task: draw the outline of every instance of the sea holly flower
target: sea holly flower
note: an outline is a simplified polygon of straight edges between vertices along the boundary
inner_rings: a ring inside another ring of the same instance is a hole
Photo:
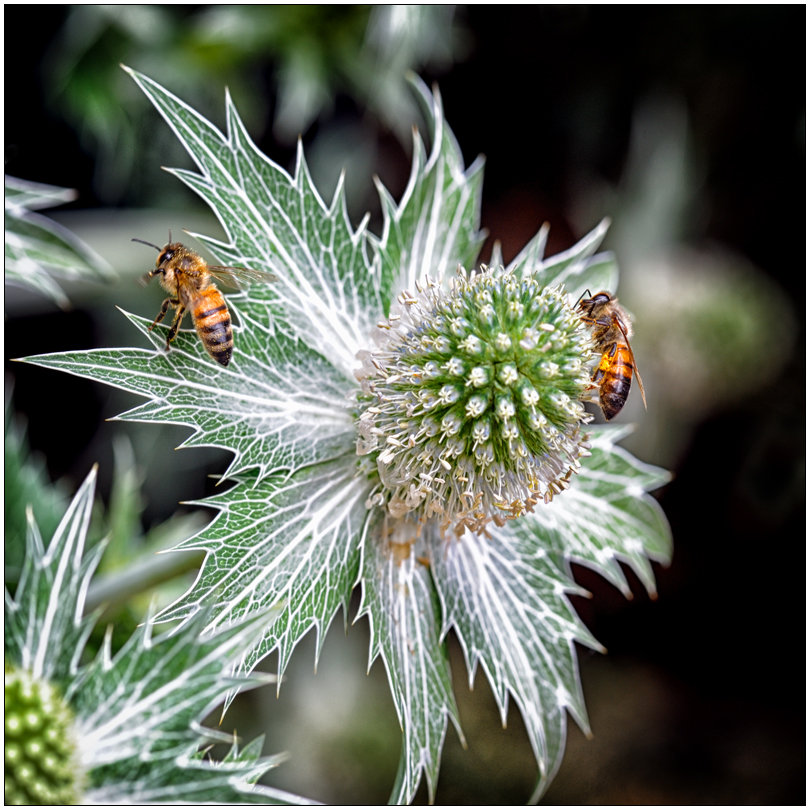
[[[225,733],[202,728],[199,723],[236,685],[248,689],[264,682],[256,675],[234,681],[229,664],[255,637],[262,621],[256,619],[201,637],[204,614],[174,634],[153,639],[150,622],[145,623],[117,654],[111,655],[108,635],[104,646],[89,664],[78,665],[96,617],[83,615],[88,583],[103,553],[103,544],[83,552],[92,509],[96,470],[82,484],[46,549],[29,508],[26,554],[15,596],[5,592],[5,804],[130,804],[198,802],[300,804],[307,800],[254,783],[279,761],[279,757],[261,757],[262,738],[242,748]],[[201,745],[224,741],[231,743],[230,754],[221,762],[210,761]]]
[[[538,496],[547,501],[569,482],[588,446],[582,427],[587,417],[580,401],[590,382],[583,359],[589,352],[589,338],[560,288],[542,288],[535,280],[481,266],[481,273],[460,271],[446,292],[437,280],[426,278],[424,288],[416,281],[416,293],[406,291],[399,296],[387,323],[380,324],[376,334],[377,350],[357,352],[364,364],[356,373],[361,385],[364,407],[358,419],[357,455],[375,454],[381,488],[371,502],[382,506],[392,520],[408,515],[422,523],[436,516],[440,525],[453,526],[457,534],[484,531],[488,522],[520,517],[532,509]]]
[[[548,785],[563,756],[567,712],[588,729],[573,642],[601,649],[574,612],[566,594],[583,592],[571,578],[571,560],[593,567],[630,595],[619,561],[629,564],[652,594],[655,587],[650,559],[666,562],[670,554],[670,530],[656,502],[645,493],[669,480],[666,472],[641,463],[615,445],[622,429],[590,426],[580,400],[589,395],[590,336],[571,308],[581,292],[616,288],[617,267],[611,254],[594,255],[608,225],[604,222],[564,254],[544,259],[545,227],[506,268],[497,251],[486,267],[478,264],[482,159],[465,169],[460,149],[444,119],[440,97],[413,79],[433,136],[429,155],[416,134],[410,182],[398,205],[378,181],[385,225],[379,238],[348,222],[341,182],[327,207],[313,187],[301,148],[292,177],[257,151],[227,97],[227,136],[153,81],[130,71],[188,150],[201,172],[170,170],[211,204],[228,237],[224,243],[196,235],[220,263],[273,272],[278,283],[253,286],[227,299],[236,322],[234,356],[227,369],[214,367],[195,334],[181,331],[168,354],[161,330],[148,331],[151,319],[126,315],[154,347],[43,355],[28,361],[102,381],[146,397],[125,419],[182,424],[194,429],[186,445],[216,445],[233,451],[226,477],[233,485],[203,502],[220,513],[204,531],[177,547],[207,552],[199,577],[188,593],[156,618],[189,620],[204,609],[209,632],[278,605],[260,640],[245,646],[237,670],[249,673],[260,659],[277,649],[280,674],[301,637],[314,627],[318,652],[338,607],[346,611],[353,586],[362,588],[361,611],[371,624],[370,662],[382,655],[403,732],[402,756],[391,801],[410,802],[424,773],[432,797],[448,718],[461,731],[451,685],[445,638],[452,628],[462,644],[471,681],[479,662],[486,672],[505,720],[510,693],[523,714],[538,764],[537,798]]]

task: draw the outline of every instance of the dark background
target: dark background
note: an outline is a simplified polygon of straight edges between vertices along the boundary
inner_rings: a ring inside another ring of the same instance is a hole
[[[590,743],[573,727],[565,762],[546,799],[551,803],[804,804],[805,520],[805,355],[801,340],[773,383],[702,418],[678,461],[673,482],[657,495],[674,529],[675,555],[670,569],[658,569],[659,599],[652,603],[631,573],[632,603],[590,572],[575,566],[575,578],[595,594],[592,600],[575,599],[577,609],[610,655],[583,655],[582,674],[595,737]],[[805,10],[803,6],[472,7],[458,11],[471,43],[466,59],[425,79],[439,79],[447,116],[469,163],[481,152],[488,156],[481,223],[502,241],[508,261],[546,220],[552,224],[549,253],[566,248],[582,235],[567,215],[582,172],[618,184],[626,164],[634,109],[651,92],[671,93],[685,103],[703,172],[700,217],[687,237],[724,243],[749,259],[786,292],[798,323],[804,322],[805,283],[804,244]],[[30,445],[45,454],[51,477],[81,481],[91,461],[87,450],[102,420],[115,415],[104,389],[63,374],[7,363],[10,357],[99,345],[94,313],[79,309],[8,318],[5,333],[7,381],[14,380],[14,407],[28,418]],[[11,175],[79,190],[75,210],[102,206],[93,182],[94,155],[50,105],[41,61],[68,14],[65,6],[6,6],[6,170]],[[462,753],[450,729],[436,803],[523,803],[534,777],[518,715],[510,716],[509,740],[498,737],[493,702],[481,677],[470,698],[455,642],[451,646],[458,698],[471,751]],[[254,74],[267,100],[267,123],[258,145],[280,165],[291,166],[293,147],[279,146],[269,131],[275,100],[272,55]],[[396,197],[402,191],[410,161],[395,137],[377,128],[387,161],[376,168]],[[340,94],[331,115],[362,118],[357,102]],[[155,204],[154,195],[123,189],[120,206]],[[209,485],[201,472],[196,490],[179,493],[184,501],[200,497]],[[490,750],[472,739],[479,726],[495,740]],[[304,133],[305,147],[316,141],[322,118]],[[169,516],[146,511],[147,523]],[[193,15],[196,6],[176,10],[177,15]],[[284,786],[307,795],[307,785]],[[352,800],[339,792],[324,800]]]

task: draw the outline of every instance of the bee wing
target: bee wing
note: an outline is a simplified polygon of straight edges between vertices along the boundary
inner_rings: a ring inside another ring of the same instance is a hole
[[[272,273],[244,268],[238,267],[216,266],[208,265],[207,268],[211,275],[220,281],[232,287],[239,288],[240,282],[245,283],[263,282],[268,283],[276,281],[277,277]]]
[[[620,319],[614,317],[614,322],[617,324],[623,335],[629,352],[634,374],[637,380],[645,409],[647,409],[646,397],[643,384],[637,368],[637,365],[629,341],[627,333]]]

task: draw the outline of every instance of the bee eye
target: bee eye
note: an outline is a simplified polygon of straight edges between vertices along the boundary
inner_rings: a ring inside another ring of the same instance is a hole
[[[158,260],[158,264],[162,264],[171,260],[173,256],[173,251],[166,251],[161,254]]]

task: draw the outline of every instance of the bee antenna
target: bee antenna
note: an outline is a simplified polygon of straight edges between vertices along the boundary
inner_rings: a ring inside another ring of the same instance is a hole
[[[586,289],[579,298],[574,306],[576,307],[586,296],[590,296],[591,294],[589,289]]]
[[[171,234],[171,230],[169,228],[169,244],[171,244],[172,240]]]
[[[163,249],[153,244],[140,239],[134,238],[131,241],[140,243],[156,248],[159,252]]]

